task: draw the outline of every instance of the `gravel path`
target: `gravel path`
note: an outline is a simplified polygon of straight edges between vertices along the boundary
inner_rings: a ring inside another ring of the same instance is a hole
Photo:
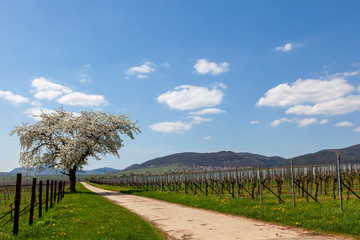
[[[276,239],[307,240],[327,240],[350,239],[352,238],[329,236],[331,235],[316,235],[310,232],[295,228],[281,226],[260,221],[248,219],[243,217],[228,215],[211,211],[194,208],[158,200],[133,195],[129,195],[94,187],[86,183],[81,183],[87,188],[92,191],[97,193],[119,205],[126,208],[150,222],[159,229],[167,234],[168,239],[197,239],[216,240],[239,239],[249,240],[252,239],[263,239],[272,240]]]

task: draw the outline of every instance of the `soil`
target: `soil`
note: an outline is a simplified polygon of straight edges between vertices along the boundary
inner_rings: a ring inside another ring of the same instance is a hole
[[[186,206],[149,198],[138,196],[119,193],[94,187],[86,183],[81,183],[88,189],[99,194],[117,204],[128,209],[151,223],[161,231],[167,235],[167,239],[180,239],[185,240],[190,239],[223,240],[232,239],[249,240],[262,239],[273,240],[277,239],[306,240],[328,240],[353,239],[348,237],[328,235],[320,235],[302,229],[278,225],[251,219],[239,216],[235,216]]]

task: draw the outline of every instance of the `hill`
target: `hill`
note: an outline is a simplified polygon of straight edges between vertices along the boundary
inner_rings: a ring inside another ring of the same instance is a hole
[[[356,145],[341,149],[332,149],[322,150],[318,152],[309,154],[302,155],[297,157],[293,158],[294,162],[298,165],[315,165],[332,164],[336,164],[336,154],[340,154],[341,162],[342,163],[360,163],[360,144],[359,144],[357,145]]]
[[[26,168],[20,167],[19,168],[15,168],[11,171],[7,173],[6,172],[2,172],[1,171],[0,176],[13,176],[17,174],[18,173],[22,173],[26,175],[35,175],[33,174],[40,175],[64,175],[59,171],[61,170],[52,170],[48,168],[47,168],[43,171],[39,173],[36,169],[32,170],[27,173],[25,172],[26,170]],[[78,170],[77,175],[92,175],[96,174],[98,175],[107,173],[111,172],[115,172],[120,171],[117,169],[105,167],[104,168],[100,168],[91,170],[85,170],[81,172],[79,171]]]
[[[191,152],[179,153],[153,159],[140,164],[135,164],[123,170],[126,171],[140,169],[174,165],[177,166],[183,166],[200,168],[202,167],[225,168],[229,167],[230,168],[237,166],[241,168],[252,167],[257,167],[259,163],[263,167],[286,166],[290,165],[290,159],[286,159],[278,156],[269,157],[257,154],[242,152],[244,153],[237,153],[230,151],[220,151],[222,152],[210,153],[197,153]],[[342,163],[360,163],[360,144],[341,149],[332,149],[322,150],[318,152],[299,156],[293,158],[296,165],[327,165],[336,163],[336,154],[340,154]]]
[[[197,167],[234,167],[236,166],[245,168],[246,167],[255,167],[259,164],[265,167],[277,165],[286,159],[277,156],[273,157],[269,157],[261,155],[249,153],[237,153],[230,151],[220,151],[222,152],[210,153],[197,153],[191,152],[172,154],[172,155],[156,158],[145,162],[141,164],[134,164],[124,170],[132,170],[136,169],[154,167],[174,165],[182,166]]]

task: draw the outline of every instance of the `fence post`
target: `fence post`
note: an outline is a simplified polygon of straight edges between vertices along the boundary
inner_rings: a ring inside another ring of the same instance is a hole
[[[53,188],[54,182],[55,181],[51,180],[50,195],[50,207],[51,209],[53,205],[52,200],[53,202]]]
[[[293,207],[295,207],[296,206],[295,199],[294,182],[294,178],[293,163],[293,159],[291,159],[291,183],[292,193],[293,203]]]
[[[45,199],[46,197],[45,204],[45,211],[47,212],[48,211],[48,207],[49,193],[49,180],[47,180],[46,185],[46,194]]]
[[[56,196],[57,186],[57,182],[55,179],[54,184],[54,195],[53,193],[54,197],[53,195],[54,198],[53,200],[55,205],[56,201],[56,197],[57,195]]]
[[[340,210],[343,211],[342,196],[342,190],[341,177],[340,160],[340,156],[341,155],[337,154],[337,170],[338,186],[339,196],[340,206]]]
[[[260,163],[258,166],[258,177],[259,181],[258,179],[259,183],[259,187],[260,197],[261,205],[263,204],[262,191],[261,175],[260,168]]]
[[[39,181],[39,198],[38,196],[39,204],[39,218],[43,217],[42,216],[42,181]]]
[[[219,169],[219,188],[218,186],[219,194],[219,198],[221,199],[222,198],[221,194],[222,190],[221,185],[222,184],[221,181],[221,172]]]
[[[236,165],[235,171],[236,179],[235,177],[236,181],[236,187],[237,195],[237,199],[239,199],[239,187],[238,180],[239,182],[238,175],[238,168]]]
[[[21,180],[22,176],[19,172],[17,175],[16,184],[16,191],[14,204],[15,206],[14,212],[15,210],[14,216],[14,220],[13,235],[17,235],[18,234],[19,224],[20,203],[21,197]]]
[[[29,224],[30,225],[32,225],[33,221],[34,207],[35,202],[36,198],[36,178],[33,178],[32,187],[31,201],[30,206]]]
[[[59,181],[58,195],[57,202],[58,204],[60,200],[60,198],[62,187],[62,181]]]

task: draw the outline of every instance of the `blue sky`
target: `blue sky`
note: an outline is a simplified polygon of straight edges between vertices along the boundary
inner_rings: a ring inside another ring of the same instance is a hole
[[[272,156],[291,157],[324,149],[345,147],[359,143],[360,137],[360,28],[359,1],[243,1],[0,1],[0,109],[1,113],[0,140],[0,171],[9,171],[18,165],[20,147],[17,136],[8,137],[13,128],[23,122],[34,123],[33,114],[58,108],[62,105],[67,111],[96,110],[114,113],[129,113],[133,121],[137,120],[142,132],[134,140],[124,137],[125,147],[120,150],[120,159],[110,156],[98,162],[90,161],[89,169],[107,166],[121,169],[135,163],[140,163],[153,158],[181,152],[213,152],[225,150],[256,153]]]

